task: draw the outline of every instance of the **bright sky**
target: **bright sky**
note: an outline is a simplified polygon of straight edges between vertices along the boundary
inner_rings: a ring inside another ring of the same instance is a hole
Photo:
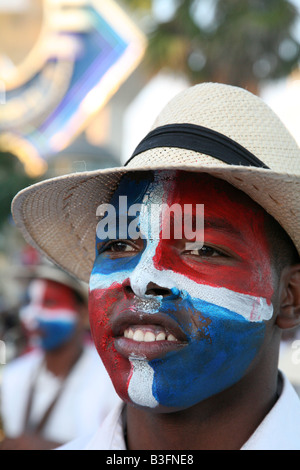
[[[3,12],[8,11],[12,12],[17,11],[23,11],[27,9],[30,3],[30,0],[0,0],[0,12],[3,11]]]
[[[149,130],[155,118],[165,104],[176,94],[189,85],[184,79],[177,77],[173,74],[168,75],[162,72],[152,80],[136,98],[129,107],[124,120],[124,133],[125,139],[122,160],[125,162],[130,156],[135,147],[146,134]],[[262,91],[262,97],[279,116],[296,139],[300,143],[300,75],[298,80],[283,80],[266,87]],[[174,4],[179,0],[154,0],[154,13],[162,20],[166,21],[171,17],[174,12]],[[299,19],[295,28],[294,33],[300,41],[300,0],[290,0],[296,5],[299,10]],[[201,17],[204,13],[203,7],[204,3],[202,3],[202,7],[198,9],[197,14]],[[207,0],[206,4],[212,7],[216,0]],[[206,16],[206,22],[209,27],[210,15]]]
[[[149,129],[153,121],[163,105],[167,103],[172,97],[188,85],[186,81],[182,78],[161,73],[151,82],[148,85],[134,101],[128,110],[126,114],[124,134],[126,137],[123,159],[126,159],[139,141]],[[299,127],[300,117],[300,75],[298,80],[283,80],[264,89],[261,95],[281,118],[298,141],[300,146],[300,131]],[[166,21],[171,18],[175,10],[176,5],[179,0],[153,0],[153,13],[162,20]],[[213,7],[216,0],[208,0],[204,2],[195,3],[194,13],[202,23],[205,17],[205,24],[209,27],[212,17]],[[30,4],[31,0],[0,0],[0,11],[24,11]],[[289,0],[297,6],[299,13],[299,19],[294,29],[294,33],[300,41],[300,0]],[[143,110],[148,109],[145,117]],[[138,117],[136,122],[135,116]],[[144,116],[143,120],[140,116]]]

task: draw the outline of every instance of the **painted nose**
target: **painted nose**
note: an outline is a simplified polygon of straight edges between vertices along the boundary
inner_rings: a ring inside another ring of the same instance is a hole
[[[171,289],[166,287],[159,286],[158,284],[151,282],[146,286],[146,289],[140,289],[141,286],[131,285],[129,278],[123,285],[125,289],[128,294],[133,294],[141,298],[149,298],[149,296],[154,297],[159,297],[173,299],[179,297],[179,290],[176,288]]]
[[[167,297],[173,295],[171,289],[164,287],[158,285],[150,281],[147,285],[143,285],[138,283],[133,283],[127,278],[123,285],[124,288],[128,294],[133,294],[141,298],[150,296],[153,297]]]
[[[168,274],[159,269],[157,269],[153,262],[157,246],[155,241],[148,241],[147,247],[144,252],[139,262],[130,274],[127,285],[129,285],[135,295],[141,298],[149,298],[149,296],[161,297],[174,296],[174,292],[178,292],[177,286],[174,285]]]
[[[150,282],[147,286],[146,290],[145,295],[158,296],[167,297],[171,295],[172,295],[172,293],[171,289],[164,287],[160,286],[153,282]]]

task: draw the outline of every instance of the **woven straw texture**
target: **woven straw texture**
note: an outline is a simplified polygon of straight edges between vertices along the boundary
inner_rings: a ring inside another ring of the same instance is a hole
[[[295,141],[278,118],[261,99],[242,89],[225,85],[208,83],[195,86],[181,93],[170,102],[158,117],[153,127],[176,123],[190,123],[203,126],[217,131],[233,139],[254,154],[268,166],[270,170],[252,167],[230,166],[209,156],[176,148],[162,148],[149,150],[135,157],[126,167],[78,173],[48,180],[25,189],[14,198],[12,209],[14,218],[25,239],[55,263],[79,279],[88,282],[95,255],[95,234],[97,222],[96,211],[98,206],[109,201],[122,175],[128,172],[161,169],[179,169],[187,171],[208,173],[225,180],[246,193],[276,219],[288,233],[300,254],[300,150]]]

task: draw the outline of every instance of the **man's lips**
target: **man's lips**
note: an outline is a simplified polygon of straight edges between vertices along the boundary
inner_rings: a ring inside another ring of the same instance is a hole
[[[187,337],[178,323],[178,322],[168,315],[161,313],[154,313],[154,314],[142,311],[133,307],[123,309],[114,315],[113,314],[110,322],[112,330],[113,336],[117,337],[120,336],[124,336],[125,330],[132,328],[136,330],[139,328],[147,328],[158,333],[164,331],[168,334],[172,334],[179,342],[187,342]]]
[[[183,331],[177,322],[165,314],[158,313],[152,314],[139,311],[133,308],[129,308],[120,312],[117,318],[111,323],[113,336],[115,337],[115,346],[118,352],[127,358],[132,357],[138,357],[150,360],[163,356],[168,352],[180,349],[187,344],[187,338]]]

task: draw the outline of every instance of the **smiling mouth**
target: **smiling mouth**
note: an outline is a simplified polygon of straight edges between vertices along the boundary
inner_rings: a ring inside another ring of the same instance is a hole
[[[164,315],[148,314],[139,315],[132,311],[123,312],[121,322],[115,326],[114,336],[115,340],[115,346],[118,352],[123,356],[129,359],[133,357],[149,360],[161,358],[167,353],[181,349],[187,345],[187,337],[179,326],[176,321]]]

